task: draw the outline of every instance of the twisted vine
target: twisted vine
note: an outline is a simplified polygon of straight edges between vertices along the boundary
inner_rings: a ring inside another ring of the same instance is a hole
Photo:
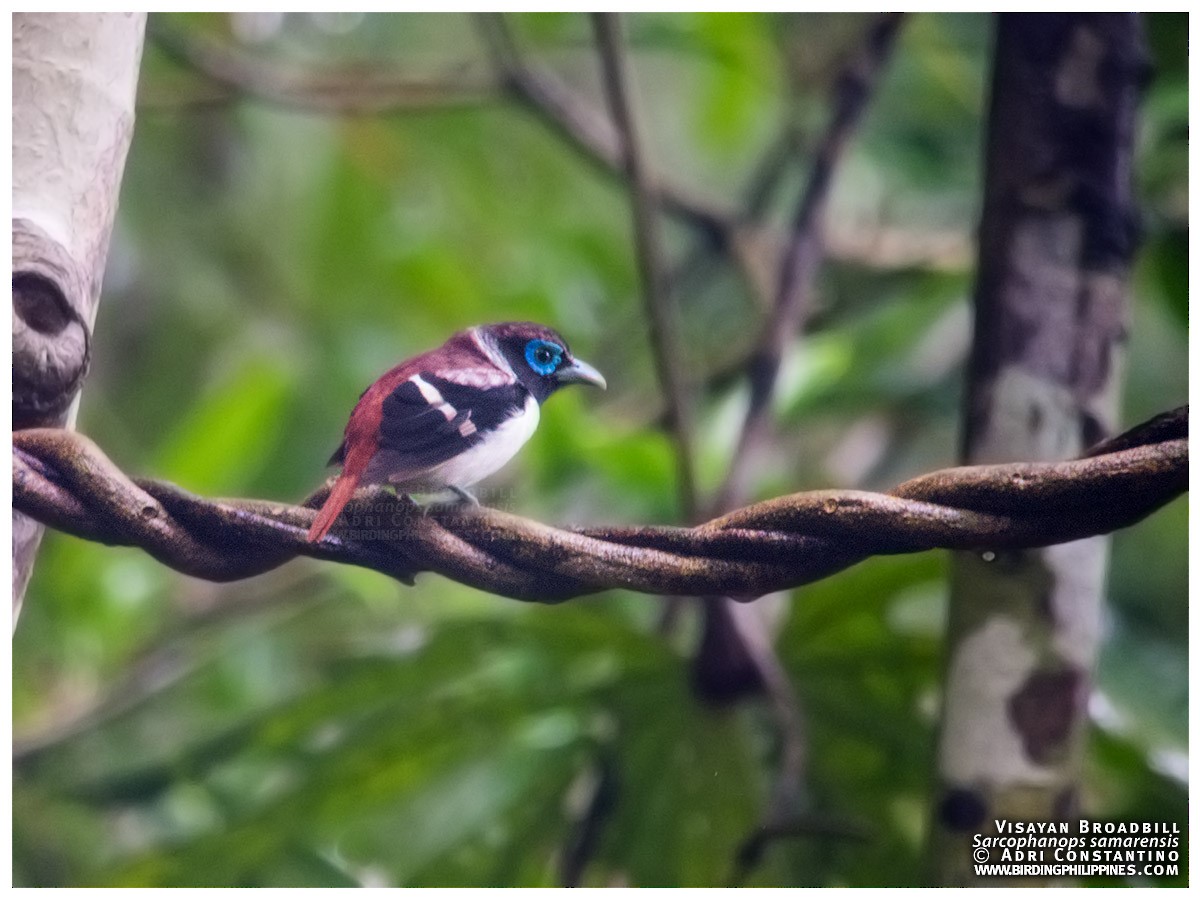
[[[1110,532],[1135,523],[1187,490],[1187,406],[1148,421],[1073,461],[960,467],[941,470],[905,482],[886,493],[822,490],[789,495],[748,506],[693,528],[654,526],[557,528],[486,507],[423,507],[379,488],[360,490],[332,534],[316,545],[304,537],[328,485],[299,505],[245,499],[209,501],[165,482],[127,477],[90,440],[74,432],[36,428],[13,433],[13,507],[63,532],[110,545],[138,546],[167,566],[206,580],[227,581],[257,575],[301,555],[362,566],[411,584],[418,573],[429,571],[489,592],[521,600],[555,602],[614,587],[655,594],[728,595],[744,599],[818,580],[874,555],[918,552],[931,549],[998,550],[1044,546]]]

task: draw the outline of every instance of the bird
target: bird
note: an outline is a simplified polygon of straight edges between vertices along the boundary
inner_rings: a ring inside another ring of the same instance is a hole
[[[605,390],[607,382],[597,369],[573,356],[565,340],[554,329],[532,322],[504,322],[467,328],[454,334],[441,346],[404,361],[384,374],[361,394],[345,428],[343,441],[328,462],[343,467],[307,533],[309,543],[324,539],[359,486],[389,484],[399,493],[437,493],[449,490],[465,502],[478,503],[467,488],[503,467],[533,435],[540,418],[540,404],[559,388],[572,383],[590,384]]]

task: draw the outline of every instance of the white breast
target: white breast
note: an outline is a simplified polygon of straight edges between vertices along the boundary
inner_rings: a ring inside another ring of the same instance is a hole
[[[420,478],[419,484],[412,483],[397,485],[398,489],[418,491],[440,490],[451,486],[463,488],[469,487],[503,467],[533,435],[539,422],[540,411],[538,402],[530,394],[521,413],[510,418],[489,434],[477,445],[431,469]]]

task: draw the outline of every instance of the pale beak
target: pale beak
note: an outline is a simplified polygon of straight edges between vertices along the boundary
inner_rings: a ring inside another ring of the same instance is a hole
[[[559,369],[555,373],[555,378],[560,384],[581,383],[590,384],[606,390],[606,381],[599,371],[584,361],[575,359],[569,365]]]

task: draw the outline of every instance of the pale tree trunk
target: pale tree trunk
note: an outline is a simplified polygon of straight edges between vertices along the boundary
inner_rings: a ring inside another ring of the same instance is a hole
[[[81,384],[89,363],[91,336],[123,169],[133,130],[135,95],[145,27],[145,14],[13,14],[12,156],[13,186],[13,429],[50,425],[73,427]],[[13,512],[13,606],[14,624],[34,562],[43,527],[23,515]]]
[[[998,16],[976,298],[975,338],[968,376],[964,461],[972,463],[1065,459],[1112,432],[1115,423],[1127,324],[1127,283],[1137,232],[1132,192],[1135,107],[1146,68],[1136,14],[1006,14]],[[979,884],[972,867],[972,835],[994,832],[994,821],[1069,821],[1076,815],[1089,690],[1096,659],[1108,550],[1106,537],[1031,551],[957,554],[953,561],[945,679],[931,840],[934,880],[938,884]],[[1000,851],[992,851],[990,862],[1002,862]]]

